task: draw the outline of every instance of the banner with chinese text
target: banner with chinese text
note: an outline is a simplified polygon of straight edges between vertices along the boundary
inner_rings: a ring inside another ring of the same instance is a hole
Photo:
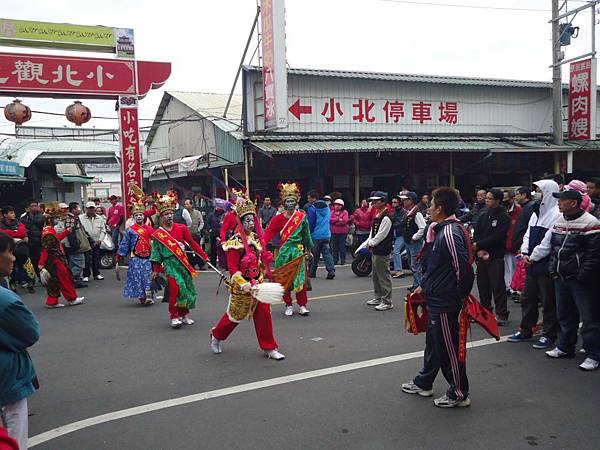
[[[568,136],[569,140],[595,140],[596,122],[595,118],[596,114],[596,58],[591,58],[575,62],[570,64],[569,88],[569,107]]]
[[[131,185],[136,184],[142,188],[142,170],[139,137],[138,112],[137,97],[119,97],[119,104],[120,132],[121,156],[121,168],[123,199],[123,203],[129,217],[129,211],[128,206],[132,198]]]
[[[287,127],[287,79],[285,37],[285,0],[261,0],[262,62],[263,99],[264,111],[264,127],[267,130]]]

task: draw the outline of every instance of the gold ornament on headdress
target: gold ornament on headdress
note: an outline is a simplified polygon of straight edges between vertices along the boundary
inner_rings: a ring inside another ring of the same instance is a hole
[[[45,204],[44,214],[49,217],[58,218],[63,216],[63,212],[59,206],[58,202],[53,201]]]
[[[299,187],[297,183],[291,182],[293,183],[280,183],[279,189],[280,191],[280,197],[282,201],[288,198],[293,198],[298,202],[300,199],[300,191]]]
[[[168,210],[175,210],[177,205],[178,197],[175,191],[171,190],[164,194],[160,194],[156,193],[154,194],[155,204],[157,211],[161,214]]]
[[[146,209],[145,204],[146,195],[140,187],[136,184],[132,184],[130,187],[131,198],[130,209],[132,215],[138,213],[144,213]]]
[[[233,188],[233,194],[235,197],[235,202],[232,207],[232,209],[240,218],[248,214],[256,214],[256,210],[255,205],[243,191],[238,191]]]

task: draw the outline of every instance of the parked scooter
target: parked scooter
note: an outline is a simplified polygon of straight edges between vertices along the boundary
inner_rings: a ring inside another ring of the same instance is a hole
[[[372,254],[368,247],[365,246],[360,248],[356,252],[352,261],[351,268],[354,274],[359,277],[366,277],[370,275],[372,271]],[[410,265],[408,261],[408,254],[405,249],[401,254],[401,258],[402,264],[403,269],[410,269]],[[389,264],[392,265],[392,262]]]
[[[100,245],[100,265],[101,269],[106,270],[112,269],[116,263],[116,252],[117,250],[114,242],[112,238],[110,230],[107,229],[107,232],[105,236]]]

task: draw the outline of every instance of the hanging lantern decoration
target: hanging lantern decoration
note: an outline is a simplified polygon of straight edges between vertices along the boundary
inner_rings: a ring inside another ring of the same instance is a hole
[[[88,122],[92,117],[90,109],[84,105],[83,105],[81,101],[75,101],[74,103],[66,108],[65,113],[66,118],[71,122],[75,123],[78,126],[80,126],[84,123]]]
[[[4,114],[7,120],[19,125],[30,120],[32,116],[31,109],[27,106],[22,103],[20,99],[14,99],[13,102],[5,106],[4,110]]]

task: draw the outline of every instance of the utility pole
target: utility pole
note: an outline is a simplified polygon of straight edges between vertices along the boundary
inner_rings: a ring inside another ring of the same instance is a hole
[[[553,74],[552,78],[553,82],[552,90],[553,100],[553,140],[555,145],[563,145],[562,116],[562,94],[561,65],[559,64],[561,59],[561,47],[559,41],[560,35],[559,22],[558,18],[559,14],[559,0],[552,0],[552,68]]]

